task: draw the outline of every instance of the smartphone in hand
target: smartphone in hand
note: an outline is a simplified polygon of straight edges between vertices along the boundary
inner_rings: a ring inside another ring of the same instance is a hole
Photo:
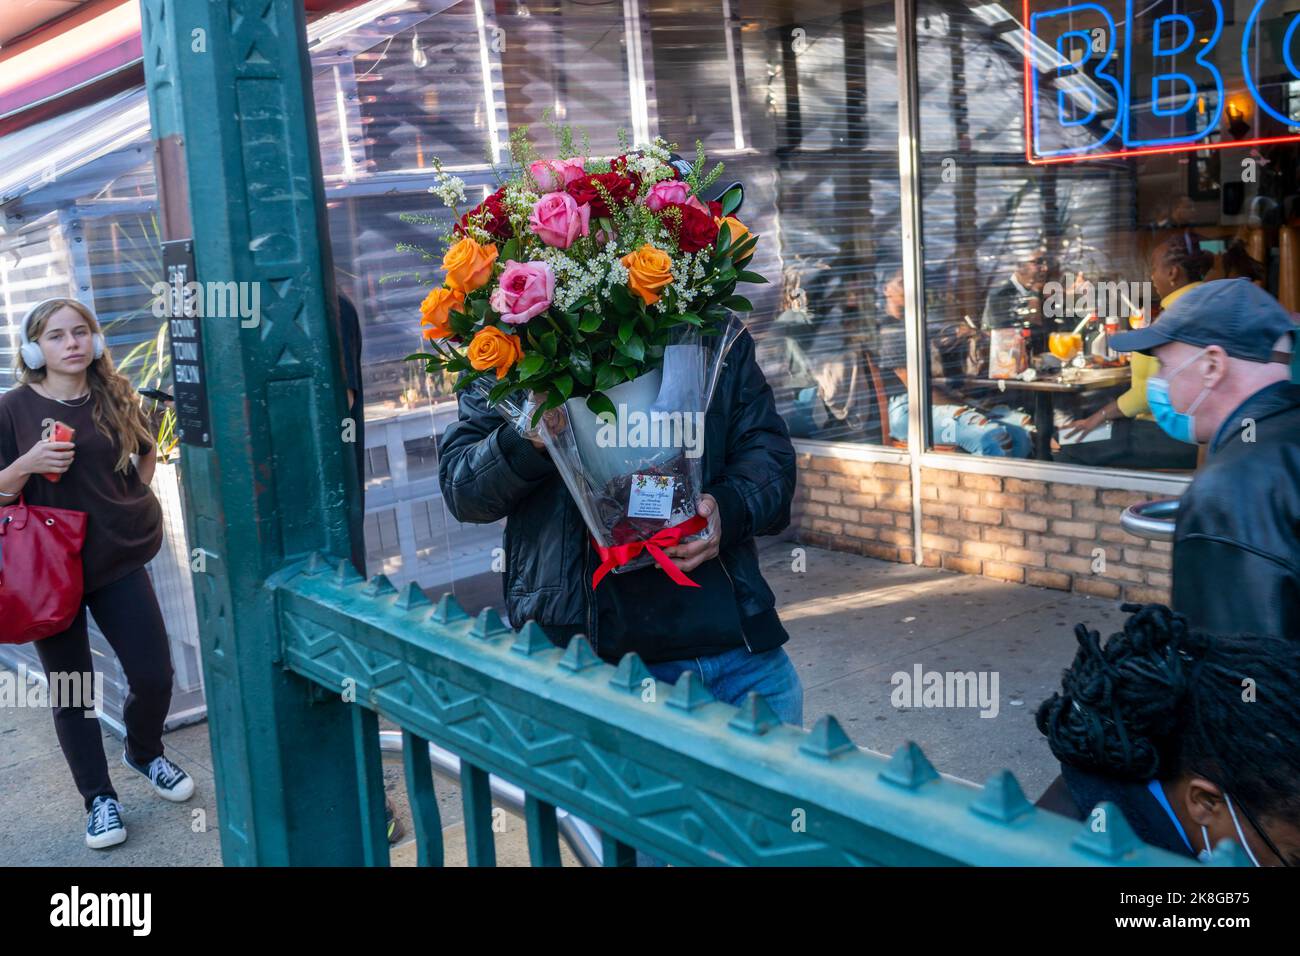
[[[53,425],[51,440],[61,442],[73,442],[75,434],[75,429],[56,421]],[[51,482],[56,483],[60,481],[62,477],[61,473],[53,472],[55,473],[43,473],[42,477]]]

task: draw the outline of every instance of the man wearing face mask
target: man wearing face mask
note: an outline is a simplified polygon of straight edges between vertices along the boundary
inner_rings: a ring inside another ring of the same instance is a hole
[[[1296,329],[1288,313],[1273,297],[1245,278],[1208,282],[1187,292],[1152,326],[1113,337],[1113,348],[1154,355],[1160,366],[1147,381],[1147,400],[1157,424],[1176,440],[1210,446],[1207,461],[1181,499],[1173,546],[1173,605],[1195,629],[1211,634],[1246,634],[1300,638],[1300,385],[1289,382]]]

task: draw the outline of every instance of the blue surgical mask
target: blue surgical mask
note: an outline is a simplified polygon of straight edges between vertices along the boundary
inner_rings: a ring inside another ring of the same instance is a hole
[[[1171,372],[1167,378],[1153,376],[1147,379],[1146,390],[1148,404],[1159,427],[1174,439],[1196,445],[1194,413],[1211,389],[1207,387],[1203,389],[1185,413],[1177,411],[1173,405],[1169,394],[1170,382],[1204,353],[1207,349],[1202,349]]]

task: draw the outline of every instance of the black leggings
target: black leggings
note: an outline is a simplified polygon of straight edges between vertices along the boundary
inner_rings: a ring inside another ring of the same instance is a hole
[[[129,691],[124,703],[124,721],[127,729],[126,748],[132,761],[143,766],[163,754],[162,729],[171,701],[173,672],[166,630],[158,603],[146,570],[142,566],[119,580],[84,595],[83,604],[72,624],[64,631],[34,642],[52,689],[57,674],[91,674],[93,667],[86,618],[87,606],[117,656],[128,681]],[[109,777],[100,723],[84,699],[79,705],[52,707],[57,737],[88,811],[97,796],[117,797]]]

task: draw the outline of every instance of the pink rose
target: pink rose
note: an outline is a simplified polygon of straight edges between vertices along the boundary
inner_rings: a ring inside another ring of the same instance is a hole
[[[541,261],[518,262],[510,261],[506,266],[499,279],[499,283],[490,296],[490,305],[501,317],[504,322],[517,325],[525,323],[551,306],[555,284],[555,277],[550,265]]]
[[[529,167],[530,174],[543,192],[561,191],[571,182],[585,175],[583,159],[569,159],[567,160],[541,160],[531,163]]]
[[[589,234],[590,204],[579,205],[571,195],[563,192],[552,192],[543,196],[533,208],[529,224],[533,233],[546,244],[561,249],[568,249],[579,236],[585,236]]]
[[[685,203],[689,194],[690,188],[686,182],[677,180],[666,180],[655,183],[648,192],[645,198],[645,203],[651,211],[658,212],[668,205],[673,204]]]
[[[684,201],[684,205],[694,208],[712,218],[713,214],[707,206],[696,196],[691,196]]]

